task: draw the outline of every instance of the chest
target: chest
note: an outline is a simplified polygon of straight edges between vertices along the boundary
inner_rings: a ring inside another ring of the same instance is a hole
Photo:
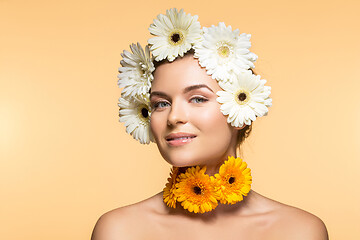
[[[275,239],[272,234],[274,227],[272,221],[265,218],[231,218],[225,219],[197,220],[192,221],[179,219],[168,219],[165,221],[155,221],[148,225],[141,234],[141,239],[153,239],[160,240],[164,239],[181,240],[188,239],[207,240],[211,239],[232,240],[256,240],[260,239],[265,240],[269,239],[270,240]]]

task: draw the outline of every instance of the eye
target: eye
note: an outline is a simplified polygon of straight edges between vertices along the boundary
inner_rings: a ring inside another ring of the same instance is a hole
[[[170,106],[170,104],[168,102],[164,101],[159,101],[152,104],[152,109],[155,110],[160,108],[164,108],[168,106]]]
[[[196,96],[196,97],[191,98],[190,101],[194,103],[202,103],[207,101],[209,100],[203,97]]]

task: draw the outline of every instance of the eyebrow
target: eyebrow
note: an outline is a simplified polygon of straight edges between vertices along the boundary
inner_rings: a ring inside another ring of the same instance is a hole
[[[211,88],[204,84],[197,84],[199,85],[194,85],[186,87],[183,91],[184,94],[190,92],[190,91],[202,88],[206,88],[210,90],[212,92],[214,91]],[[168,95],[166,93],[158,91],[155,91],[150,93],[150,99],[153,96],[157,96],[161,97],[168,98]]]
[[[204,84],[197,84],[199,85],[194,85],[186,87],[183,91],[183,93],[186,93],[196,89],[205,88],[209,89],[212,93],[213,91],[211,88]]]
[[[151,92],[150,95],[150,99],[154,96],[165,97],[163,98],[168,98],[168,95],[163,92],[157,91],[153,92]]]

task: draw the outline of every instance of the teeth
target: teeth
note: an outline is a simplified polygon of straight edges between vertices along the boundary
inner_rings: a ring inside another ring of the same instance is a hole
[[[175,138],[172,140],[176,140],[187,139],[191,137],[181,137],[179,138]]]
[[[180,137],[178,138],[177,138],[170,139],[170,141],[172,140],[176,140],[189,139],[193,137]]]

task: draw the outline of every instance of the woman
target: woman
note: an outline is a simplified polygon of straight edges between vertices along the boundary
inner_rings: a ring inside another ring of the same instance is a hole
[[[248,51],[250,35],[241,34],[222,24],[201,30],[196,18],[171,8],[165,15],[159,15],[149,29],[156,37],[149,40],[150,49],[155,59],[155,67],[151,61],[149,49],[142,50],[140,45],[131,45],[132,53],[124,52],[119,78],[119,86],[124,88],[120,100],[120,121],[124,121],[128,132],[142,143],[147,143],[151,140],[155,141],[163,158],[174,167],[164,191],[139,203],[113,210],[105,214],[98,220],[91,240],[124,239],[292,239],[323,240],[328,239],[326,227],[320,219],[307,212],[269,199],[250,189],[252,179],[250,171],[245,162],[236,157],[238,147],[251,130],[251,124],[256,118],[267,114],[268,108],[271,104],[270,88],[264,85],[266,81],[252,73],[253,63],[257,57]],[[151,118],[147,110],[151,108]]]

